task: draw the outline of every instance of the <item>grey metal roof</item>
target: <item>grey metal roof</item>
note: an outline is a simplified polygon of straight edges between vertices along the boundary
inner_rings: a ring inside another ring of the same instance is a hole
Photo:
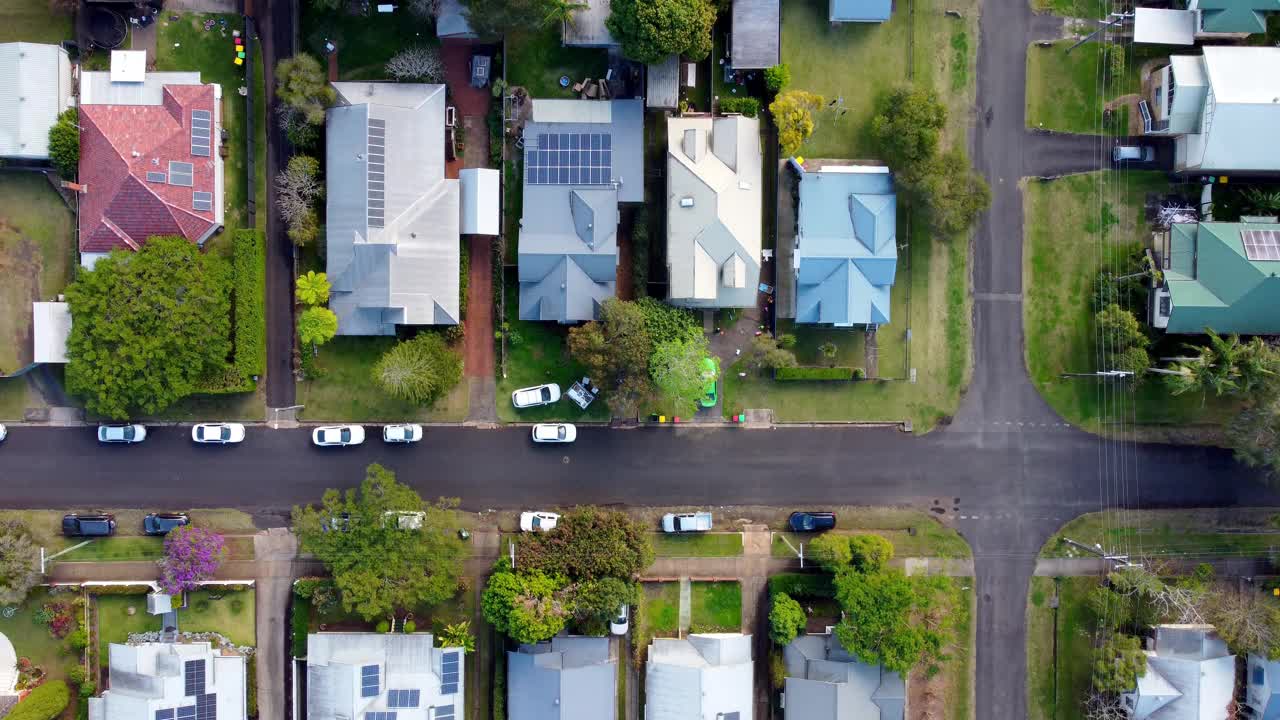
[[[731,65],[736,69],[760,69],[777,65],[779,61],[779,12],[780,0],[734,0],[732,10]]]
[[[610,643],[607,637],[557,637],[548,642],[522,646],[518,652],[508,652],[508,716],[513,720],[613,720],[616,716],[616,683],[617,659],[610,657]]]
[[[339,316],[339,335],[395,335],[395,325],[451,325],[460,322],[460,245],[459,241],[460,195],[458,180],[444,178],[445,86],[441,85],[394,83],[333,83],[341,103],[327,112],[327,273],[333,286],[329,307]],[[371,173],[369,156],[377,156],[368,140],[384,126],[384,185],[379,186],[376,164]],[[381,228],[371,219],[370,206],[375,207],[380,192],[384,208]]]
[[[645,101],[648,108],[668,109],[677,107],[679,98],[679,75],[680,63],[678,54],[673,54],[660,63],[648,65],[646,71],[646,82]]]
[[[563,45],[582,47],[606,47],[618,45],[605,24],[611,13],[611,0],[575,0],[587,7],[574,11],[573,20],[564,24],[562,32]],[[583,78],[573,78],[578,81]]]
[[[436,21],[436,35],[441,38],[476,38],[475,34],[470,26],[463,3],[459,0],[440,0]]]
[[[848,653],[830,633],[801,635],[784,648],[783,655],[787,670],[785,719],[794,720],[902,720],[905,709],[906,686],[903,678],[897,673],[884,670],[882,666],[864,663]]]
[[[1132,707],[1134,720],[1219,720],[1233,697],[1235,680],[1235,656],[1230,654],[1226,645],[1210,625],[1162,625],[1156,627],[1154,651],[1147,652],[1147,670],[1139,677],[1135,691],[1125,694]]]
[[[29,159],[48,159],[48,133],[60,113],[69,107],[72,93],[71,65],[66,51],[57,45],[15,42],[0,44],[0,76],[7,79],[0,84],[0,156]]]
[[[713,634],[691,634],[686,639],[654,638],[649,648],[645,687],[646,697],[645,720],[683,720],[687,718],[730,717],[735,713],[744,718],[751,718],[754,703],[751,635],[717,633]]]
[[[132,82],[112,82],[108,71],[89,71],[80,73],[80,105],[108,104],[117,105],[159,105],[163,103],[164,89],[165,85],[202,85],[200,72],[147,72],[142,83]]]

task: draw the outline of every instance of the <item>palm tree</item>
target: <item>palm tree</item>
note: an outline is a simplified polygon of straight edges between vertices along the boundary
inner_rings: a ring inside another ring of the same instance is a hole
[[[543,21],[544,27],[558,23],[570,26],[574,25],[576,13],[580,10],[590,8],[586,2],[575,2],[571,0],[548,0],[548,8]]]
[[[1254,336],[1250,342],[1243,347],[1243,352],[1238,364],[1240,392],[1248,394],[1274,381],[1277,366],[1280,361],[1275,350],[1260,337]]]

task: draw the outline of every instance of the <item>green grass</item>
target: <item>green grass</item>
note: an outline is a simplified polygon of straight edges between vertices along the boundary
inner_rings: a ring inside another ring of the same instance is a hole
[[[34,665],[43,669],[51,679],[62,679],[66,677],[66,671],[75,660],[66,653],[62,640],[53,637],[46,626],[35,621],[33,616],[51,597],[47,587],[36,587],[17,609],[16,613],[12,618],[0,616],[0,631],[12,644],[17,656],[29,658]],[[73,593],[54,593],[52,599],[69,601],[77,596]]]
[[[1103,128],[1103,104],[1122,96],[1141,92],[1140,68],[1146,60],[1168,54],[1166,49],[1153,45],[1127,44],[1126,73],[1103,84],[1102,67],[1107,61],[1103,43],[1088,42],[1067,53],[1074,41],[1062,39],[1046,49],[1033,44],[1027,50],[1026,122],[1028,127],[1096,134],[1105,129],[1112,134],[1127,134],[1127,114],[1119,113],[1109,128]]]
[[[1032,577],[1027,612],[1028,707],[1030,720],[1082,720],[1080,704],[1090,688],[1092,659],[1092,644],[1096,620],[1087,603],[1087,596],[1099,583],[1099,577],[1062,578],[1056,582],[1059,600],[1056,657],[1054,651],[1054,610],[1050,606],[1050,599],[1055,595],[1055,578]],[[1055,698],[1055,674],[1057,691]]]
[[[112,562],[158,560],[164,556],[162,537],[122,536],[103,539],[90,540],[88,544],[59,557],[58,561],[71,562]],[[252,537],[232,537],[226,539],[227,559],[250,560],[254,558],[254,545]]]
[[[951,653],[951,658],[945,665],[943,671],[946,675],[944,706],[948,720],[970,720],[973,716],[972,698],[973,658],[976,650],[973,623],[975,596],[972,591],[973,583],[972,578],[951,578],[955,601],[951,610],[956,637],[961,649]]]
[[[524,86],[533,98],[563,98],[578,97],[572,91],[572,84],[588,78],[602,78],[607,71],[607,51],[603,49],[563,47],[561,43],[561,29],[557,26],[549,26],[529,32],[510,33],[506,38],[507,63],[506,75],[509,86]],[[572,83],[569,88],[560,88],[559,77],[568,75]]]
[[[50,11],[48,0],[5,0],[0,6],[0,42],[26,42],[56,44],[64,40],[73,39],[73,19],[71,15],[55,14]]]
[[[727,557],[743,555],[742,535],[738,533],[705,533],[678,535],[661,533],[654,536],[653,543],[656,555],[660,557]]]
[[[1024,191],[1025,241],[1023,284],[1025,291],[1026,360],[1030,376],[1044,398],[1064,419],[1093,431],[1103,428],[1103,421],[1121,413],[1140,426],[1168,426],[1178,431],[1192,425],[1218,426],[1238,407],[1236,399],[1194,395],[1172,396],[1157,378],[1146,379],[1134,394],[1102,393],[1097,380],[1086,378],[1061,378],[1064,372],[1092,372],[1098,368],[1091,296],[1095,277],[1101,268],[1133,253],[1144,239],[1143,203],[1148,192],[1168,192],[1170,188],[1164,176],[1155,172],[1100,173],[1072,176],[1048,183],[1029,182]],[[1153,357],[1166,354],[1152,350]]]
[[[644,618],[646,627],[641,629],[641,633],[637,638],[646,638],[644,644],[647,644],[647,639],[657,636],[673,636],[678,632],[679,618],[679,583],[666,582],[662,583],[643,583]]]
[[[88,510],[93,506],[79,506],[60,509],[0,510],[0,521],[19,521],[27,527],[35,541],[42,546],[51,554],[77,544],[84,540],[64,537],[61,533],[61,519],[66,512]],[[225,533],[248,534],[257,532],[251,516],[239,510],[225,509],[189,509],[193,524]],[[117,535],[107,540],[98,540],[94,543],[112,543],[124,539],[142,537],[142,521],[148,510],[131,509],[92,508],[113,514],[117,521]],[[252,559],[252,544],[238,552]]]
[[[0,378],[0,420],[22,420],[26,408],[35,405],[44,405],[37,392],[28,392],[27,378],[22,377]]]
[[[865,532],[884,537],[894,545],[895,557],[940,557],[955,558],[968,557],[972,554],[966,542],[954,531],[934,522],[935,528],[927,526],[917,526],[917,534],[913,536],[906,530],[892,529],[869,530]],[[801,543],[808,544],[817,535],[780,532],[774,535],[771,550],[772,557],[790,558],[798,556],[792,548],[798,548]],[[833,532],[843,533],[849,531],[837,530]]]
[[[1242,508],[1218,510],[1130,510],[1122,512],[1098,512],[1081,515],[1063,527],[1046,543],[1041,552],[1042,557],[1067,557],[1085,554],[1061,542],[1064,537],[1089,545],[1100,544],[1109,551],[1130,551],[1152,557],[1193,555],[1208,556],[1269,556],[1280,543],[1280,510],[1273,508]]]
[[[335,337],[335,338],[320,348],[317,364],[325,374],[318,379],[301,381],[297,386],[297,402],[304,406],[300,415],[308,421],[395,421],[414,420],[438,422],[460,421],[467,416],[469,398],[466,382],[461,382],[430,408],[389,397],[375,386],[372,379],[372,370],[379,357],[397,343],[394,337]]]
[[[32,362],[32,299],[53,300],[72,279],[75,257],[74,217],[43,175],[32,173],[13,173],[0,176],[0,276],[6,279],[0,283],[0,374],[13,373]]]
[[[740,632],[742,623],[741,589],[739,582],[693,582],[691,589],[691,632]]]
[[[567,345],[568,328],[553,322],[531,322],[519,320],[519,285],[514,277],[509,277],[506,287],[506,325],[521,338],[518,343],[507,341],[507,378],[497,378],[497,407],[499,418],[506,422],[533,422],[549,420],[588,421],[607,421],[610,416],[606,397],[600,396],[584,411],[566,397],[553,405],[517,410],[511,405],[510,394],[517,389],[552,382],[558,383],[565,393],[572,381],[586,375],[584,367],[568,358]]]
[[[348,15],[345,10],[334,12],[320,11],[310,4],[304,4],[301,22],[302,49],[327,62],[323,50],[327,39],[338,46],[339,80],[371,80],[388,79],[384,66],[395,54],[410,47],[439,45],[430,24],[414,20],[403,11],[384,15],[372,11],[368,16]]]
[[[237,592],[200,590],[188,593],[188,608],[179,611],[178,624],[182,632],[218,632],[238,646],[256,646],[255,613],[255,592],[251,589]],[[237,599],[242,606],[238,612],[232,606]],[[214,599],[212,595],[221,595],[220,599]]]
[[[505,201],[504,208],[504,225],[506,240],[504,263],[509,264],[516,264],[518,260],[518,249],[520,225],[523,204],[522,199],[523,187],[522,180],[523,156],[521,152],[515,151],[511,155],[505,165],[504,172]],[[514,146],[509,151],[514,151]]]
[[[100,656],[104,664],[109,656],[109,645],[113,643],[126,643],[129,634],[162,630],[160,617],[148,614],[147,610],[146,595],[101,595],[96,597]],[[134,614],[128,613],[131,607]]]
[[[1093,18],[1098,19],[1107,17],[1110,5],[1102,0],[1031,0],[1030,4],[1036,12],[1047,12],[1057,15],[1078,18]]]

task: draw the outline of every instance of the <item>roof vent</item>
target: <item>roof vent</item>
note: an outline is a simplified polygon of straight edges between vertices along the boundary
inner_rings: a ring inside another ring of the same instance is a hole
[[[694,207],[694,198],[690,196],[686,196],[681,198],[679,203],[681,207],[685,208],[689,208]]]
[[[132,151],[131,152],[131,156],[135,158],[141,157],[141,153],[135,150],[134,150]]]

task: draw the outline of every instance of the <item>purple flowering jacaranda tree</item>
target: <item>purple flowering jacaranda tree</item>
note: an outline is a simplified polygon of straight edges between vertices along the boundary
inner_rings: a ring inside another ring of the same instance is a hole
[[[165,557],[161,562],[161,578],[159,583],[162,591],[172,595],[196,588],[198,582],[211,579],[224,559],[224,536],[207,529],[188,525],[176,528],[167,535],[164,543]]]

